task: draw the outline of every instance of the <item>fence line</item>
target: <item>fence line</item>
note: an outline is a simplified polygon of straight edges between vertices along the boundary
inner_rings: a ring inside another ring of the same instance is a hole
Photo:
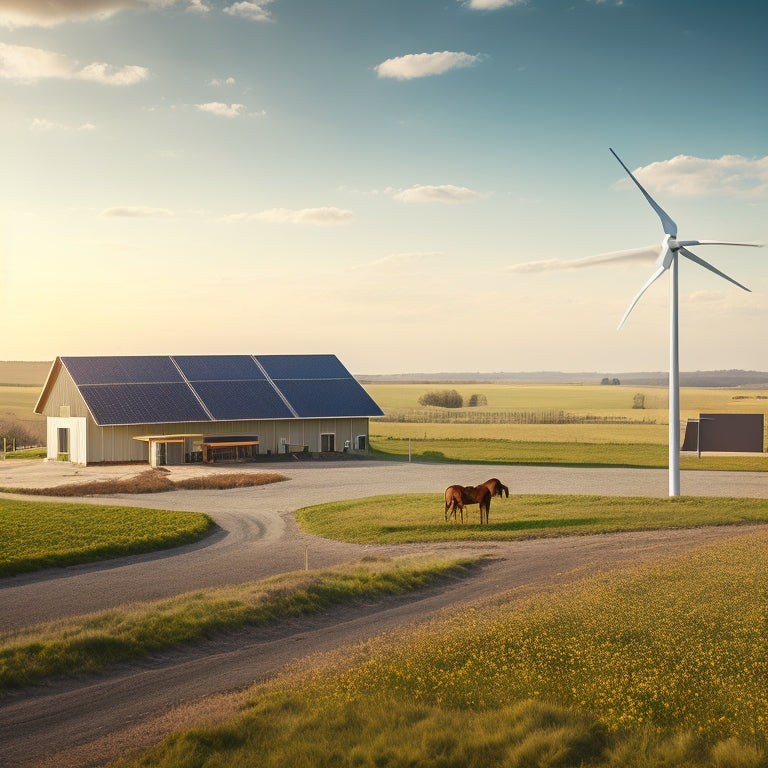
[[[370,421],[379,422],[413,423],[474,424],[514,424],[519,425],[542,424],[655,424],[656,420],[646,419],[633,419],[623,416],[599,416],[588,414],[575,414],[559,409],[540,409],[521,411],[474,411],[446,409],[410,409],[401,411],[392,411],[381,417],[374,417]]]

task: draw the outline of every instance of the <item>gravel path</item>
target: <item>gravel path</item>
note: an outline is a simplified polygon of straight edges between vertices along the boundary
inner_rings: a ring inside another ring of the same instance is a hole
[[[474,484],[496,475],[515,493],[569,493],[662,496],[668,494],[666,470],[540,468],[343,461],[251,466],[248,471],[281,472],[290,480],[266,486],[218,491],[187,491],[81,499],[89,502],[204,511],[214,516],[220,530],[204,542],[162,553],[123,558],[105,563],[56,569],[0,580],[0,626],[5,630],[140,600],[158,599],[195,589],[259,579],[269,575],[303,568],[307,554],[311,569],[357,559],[366,554],[397,554],[407,551],[492,554],[497,558],[468,578],[404,598],[382,600],[367,606],[347,606],[320,616],[296,620],[273,630],[252,631],[215,643],[165,654],[142,664],[125,667],[106,677],[52,683],[0,699],[0,766],[93,766],[119,755],[124,748],[150,744],[170,729],[210,716],[205,704],[212,697],[247,687],[253,681],[267,679],[288,662],[419,622],[465,602],[487,599],[511,589],[536,589],[573,580],[598,570],[621,567],[682,552],[705,541],[744,533],[744,528],[719,528],[578,537],[477,545],[438,544],[379,547],[334,542],[303,534],[294,523],[292,511],[312,503],[396,492],[441,492],[449,483]],[[74,468],[39,462],[0,463],[0,487],[45,486],[141,471],[143,467]],[[768,498],[768,473],[686,472],[682,479],[683,494]],[[177,468],[174,473],[242,471],[242,467],[230,468]],[[204,702],[190,709],[187,702]]]

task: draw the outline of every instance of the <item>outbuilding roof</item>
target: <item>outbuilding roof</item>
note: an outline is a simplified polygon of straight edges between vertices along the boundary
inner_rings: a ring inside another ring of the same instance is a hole
[[[97,424],[101,426],[240,420],[351,417],[366,417],[383,415],[381,410],[335,355],[238,355],[57,357],[35,410],[41,413],[54,382],[63,368],[68,372]]]

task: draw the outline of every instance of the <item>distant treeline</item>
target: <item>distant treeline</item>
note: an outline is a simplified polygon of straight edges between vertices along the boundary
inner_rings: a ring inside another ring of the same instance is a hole
[[[549,383],[599,385],[606,376],[619,379],[623,385],[668,386],[668,372],[628,372],[620,373],[543,371],[541,372],[471,372],[463,373],[459,372],[368,375],[356,375],[358,382],[371,384],[382,383],[444,384],[491,383]],[[680,372],[680,384],[685,387],[701,387],[768,388],[768,372],[731,369],[727,370]]]
[[[473,411],[450,409],[408,409],[399,411],[392,411],[381,417],[372,418],[371,421],[386,422],[411,423],[483,424],[656,424],[655,420],[645,419],[630,419],[626,417],[609,415],[601,416],[575,414],[559,409],[540,409],[521,411]]]

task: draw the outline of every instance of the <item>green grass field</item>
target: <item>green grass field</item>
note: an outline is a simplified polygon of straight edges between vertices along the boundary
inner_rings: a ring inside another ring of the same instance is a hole
[[[143,508],[25,501],[0,498],[0,577],[28,571],[107,559],[126,555],[163,549],[198,540],[208,533],[214,525],[212,518],[200,513],[155,510]]]
[[[477,504],[466,507],[468,524],[463,525],[445,521],[443,494],[405,494],[378,496],[354,500],[327,503],[297,510],[296,517],[301,529],[318,536],[356,543],[394,544],[436,541],[495,541],[647,530],[689,528],[707,525],[728,525],[768,521],[768,504],[765,499],[712,498],[702,497],[668,497],[660,498],[575,495],[516,495],[492,501],[488,525],[480,525]]]

